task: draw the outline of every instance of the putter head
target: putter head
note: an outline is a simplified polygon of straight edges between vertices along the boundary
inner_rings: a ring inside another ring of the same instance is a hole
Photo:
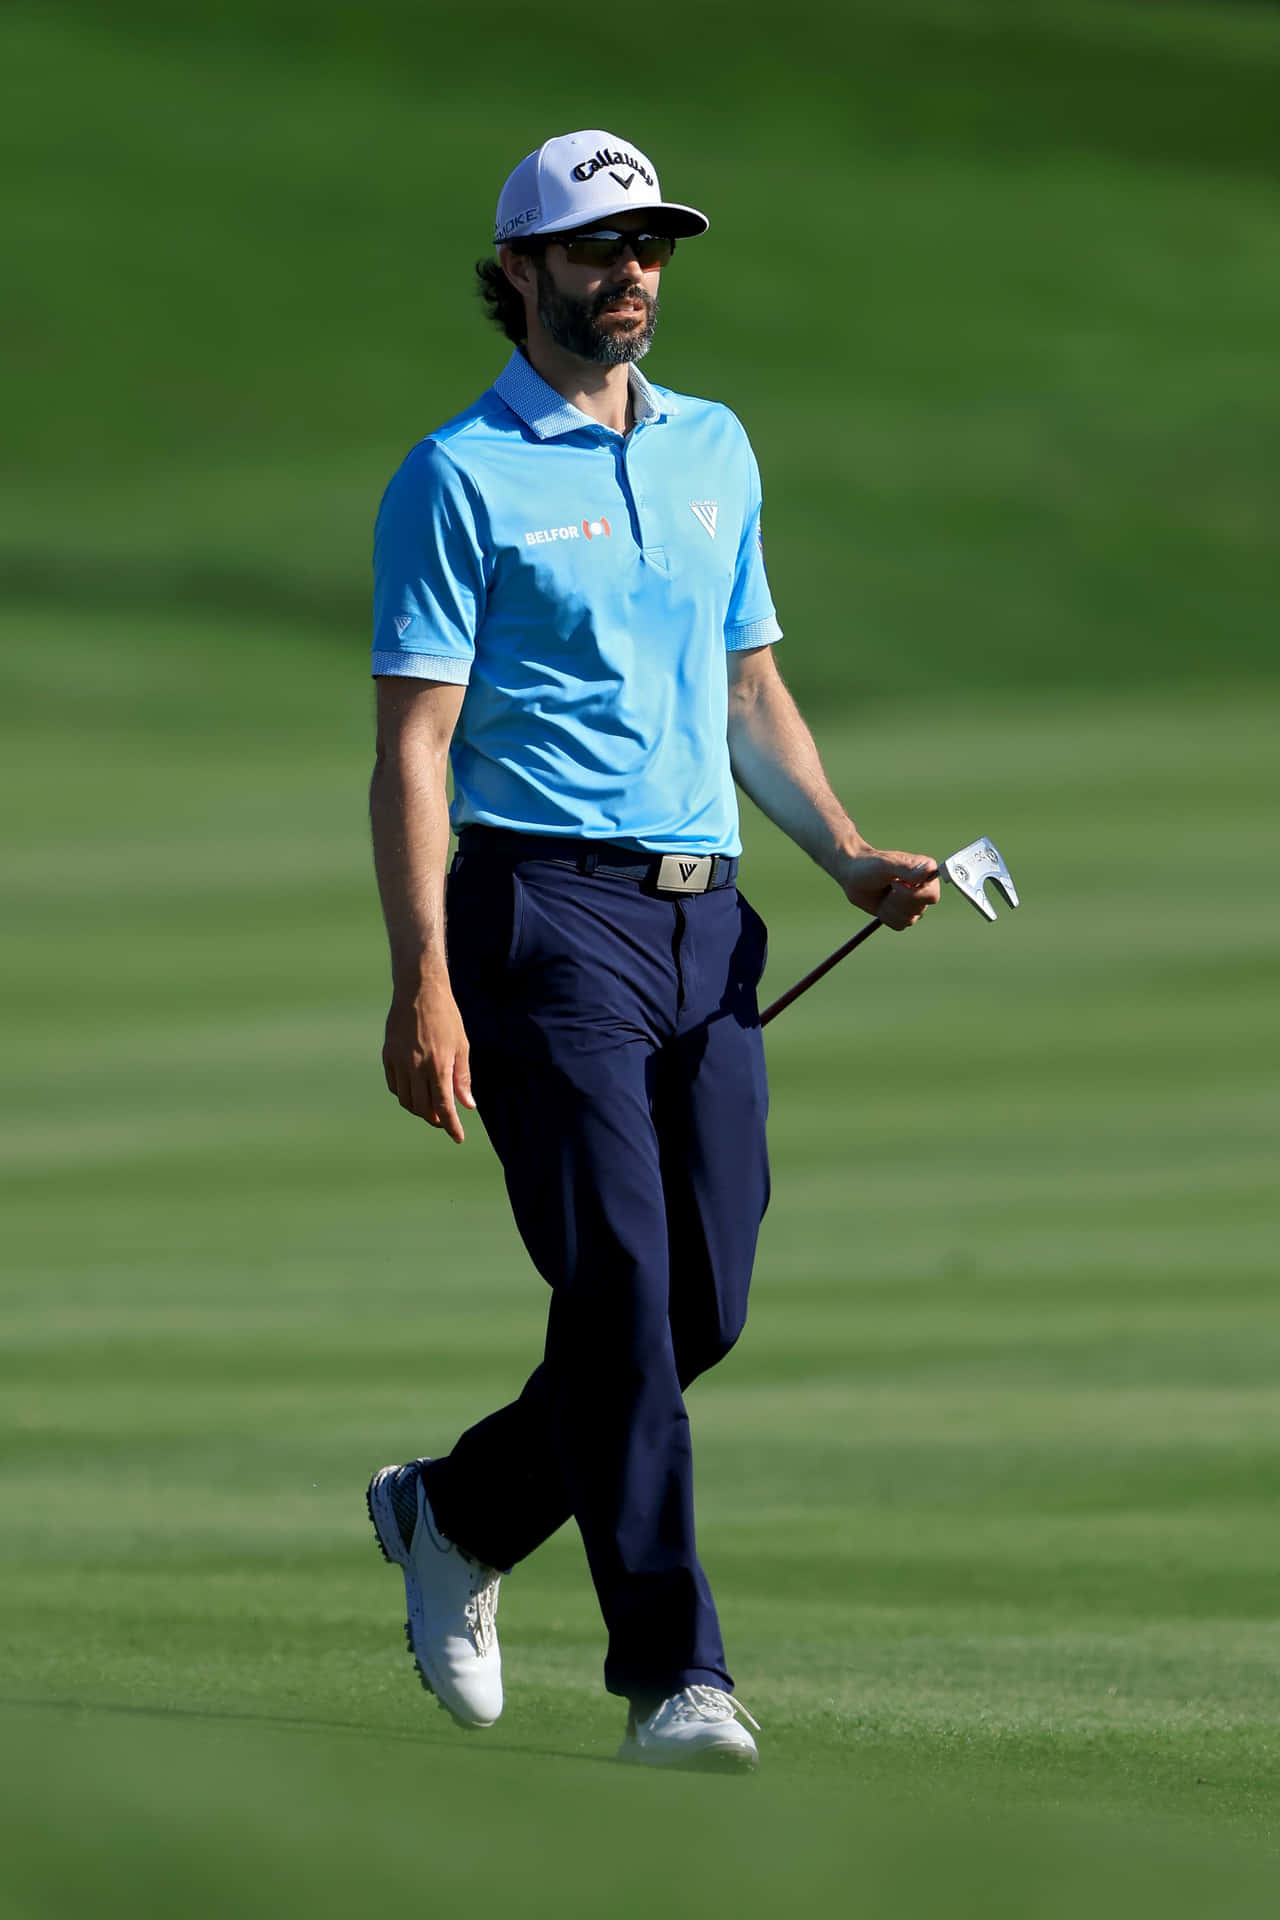
[[[945,861],[942,868],[944,878],[952,884],[991,922],[999,917],[985,896],[984,883],[992,879],[1012,909],[1019,906],[1018,895],[1003,859],[990,839],[983,837],[964,847]]]

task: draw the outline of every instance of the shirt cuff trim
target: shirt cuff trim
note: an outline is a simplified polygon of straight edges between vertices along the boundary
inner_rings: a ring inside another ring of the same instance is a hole
[[[407,677],[439,681],[457,685],[467,685],[470,681],[471,659],[454,656],[437,656],[393,650],[375,650],[372,654],[371,672],[374,677]]]
[[[742,625],[727,628],[725,638],[726,647],[729,651],[753,649],[768,645],[782,638],[782,630],[776,616],[772,614],[766,618]]]

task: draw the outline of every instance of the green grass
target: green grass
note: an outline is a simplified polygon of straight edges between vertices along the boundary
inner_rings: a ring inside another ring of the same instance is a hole
[[[20,1846],[6,1854],[5,1914],[100,1912],[342,1916],[380,1910],[390,1897],[437,1910],[481,1907],[579,1920],[717,1911],[775,1914],[812,1901],[874,1915],[956,1914],[962,1920],[1072,1920],[1082,1912],[1257,1920],[1273,1910],[1273,1886],[1264,1868],[1172,1829],[1135,1839],[1118,1823],[1060,1812],[1051,1817],[962,1812],[931,1779],[898,1798],[824,1777],[780,1785],[640,1776],[566,1757],[553,1729],[538,1750],[464,1742],[445,1757],[443,1736],[383,1732],[376,1736],[282,1720],[272,1727],[193,1710],[184,1721],[132,1710],[101,1717],[12,1715],[0,1773],[25,1824]],[[64,1846],[65,1824],[41,1789],[81,1812],[76,1847]]]
[[[503,1614],[511,1704],[494,1735],[466,1740],[419,1694],[399,1640],[400,1597],[363,1520],[363,1477],[384,1459],[435,1448],[518,1384],[538,1349],[544,1300],[509,1226],[496,1167],[478,1128],[460,1152],[401,1116],[379,1080],[382,957],[360,815],[367,699],[332,656],[297,678],[301,638],[204,623],[129,622],[129,672],[108,620],[87,637],[36,609],[9,619],[5,638],[45,648],[40,699],[10,685],[9,800],[37,799],[2,876],[12,914],[5,1148],[10,1279],[3,1308],[2,1697],[9,1705],[15,1914],[61,1914],[119,1875],[147,1911],[195,1871],[192,1911],[335,1911],[420,1885],[422,1847],[444,1848],[449,1886],[483,1885],[522,1912],[642,1911],[656,1863],[635,1828],[651,1820],[680,1871],[662,1899],[681,1914],[733,1888],[749,1913],[861,1886],[870,1912],[1072,1913],[1103,1900],[1173,1914],[1259,1912],[1275,1841],[1280,1312],[1274,1298],[1275,1009],[1267,958],[1278,931],[1266,821],[1252,806],[1270,751],[1263,701],[1228,693],[933,707],[902,721],[825,728],[832,771],[911,843],[942,851],[986,828],[1005,846],[1026,903],[990,928],[951,896],[915,936],[874,941],[770,1030],[776,1199],[766,1226],[751,1325],[738,1353],[693,1393],[702,1535],[742,1693],[764,1723],[765,1772],[751,1785],[620,1782],[607,1763],[620,1727],[599,1683],[602,1635],[577,1539],[563,1534],[506,1585]],[[780,988],[843,935],[829,884],[751,821],[749,888],[774,927],[768,988]],[[76,768],[51,785],[57,717],[96,716]]]

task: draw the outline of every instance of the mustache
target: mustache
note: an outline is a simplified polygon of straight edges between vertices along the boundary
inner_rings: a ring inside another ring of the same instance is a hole
[[[656,308],[656,300],[645,288],[638,286],[601,292],[592,303],[591,315],[593,319],[613,308],[638,302],[643,306],[647,319],[652,319]]]

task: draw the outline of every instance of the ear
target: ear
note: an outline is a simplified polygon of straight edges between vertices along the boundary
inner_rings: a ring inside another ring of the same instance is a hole
[[[499,262],[505,275],[514,288],[523,295],[533,297],[536,293],[536,277],[535,262],[529,254],[517,251],[504,245],[499,251]]]

